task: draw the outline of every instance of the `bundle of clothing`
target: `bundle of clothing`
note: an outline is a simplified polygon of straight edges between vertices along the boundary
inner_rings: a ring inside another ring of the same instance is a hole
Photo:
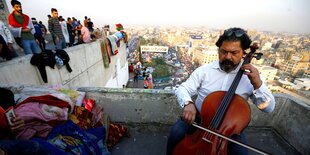
[[[47,75],[46,71],[45,66],[48,66],[54,69],[56,64],[58,68],[61,68],[62,66],[66,66],[66,70],[67,68],[68,72],[72,72],[72,70],[69,64],[70,58],[66,51],[59,49],[58,49],[54,52],[51,50],[46,50],[38,54],[34,54],[29,62],[33,65],[37,66],[43,81],[46,83],[48,82]]]

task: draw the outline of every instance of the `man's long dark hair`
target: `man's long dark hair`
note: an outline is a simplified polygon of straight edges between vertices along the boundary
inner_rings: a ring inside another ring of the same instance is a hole
[[[216,43],[217,48],[218,47],[222,47],[221,46],[224,41],[240,41],[242,50],[244,51],[249,48],[252,42],[250,38],[247,34],[246,31],[240,28],[232,28],[225,30],[225,31],[229,30],[233,32],[232,35],[229,36],[225,34],[225,32],[220,36]],[[235,33],[237,31],[244,31],[244,34],[242,36],[238,37],[237,37]]]
[[[21,5],[21,3],[20,2],[16,0],[12,0],[11,3],[12,7],[14,7],[14,5]]]

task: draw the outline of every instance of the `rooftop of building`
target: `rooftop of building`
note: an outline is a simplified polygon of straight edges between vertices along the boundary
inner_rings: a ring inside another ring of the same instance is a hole
[[[148,154],[152,155],[165,154],[167,139],[170,128],[179,117],[181,113],[181,108],[176,104],[176,100],[172,91],[130,88],[123,89],[115,88],[89,87],[79,87],[77,90],[85,92],[87,97],[95,100],[97,104],[104,107],[105,111],[110,117],[111,121],[120,123],[129,128],[130,137],[123,138],[113,149],[111,153],[116,155],[121,154],[130,154],[141,155]],[[281,94],[275,94],[275,98],[277,103],[276,108],[272,113],[267,114],[260,111],[251,103],[252,118],[250,124],[244,131],[248,141],[248,144],[271,154],[284,155],[289,155],[310,154],[310,149],[308,143],[310,139],[310,126],[308,125],[310,122],[310,106],[302,101],[289,95]],[[33,91],[37,89],[42,89],[42,86],[8,85],[2,85],[2,87],[6,87],[17,93],[24,93],[27,91]],[[249,155],[253,155],[257,153],[249,151]]]

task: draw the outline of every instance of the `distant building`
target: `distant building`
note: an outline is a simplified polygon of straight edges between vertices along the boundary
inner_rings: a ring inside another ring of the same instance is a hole
[[[303,78],[310,78],[310,70],[306,70],[303,75]]]
[[[279,48],[283,41],[283,39],[279,39],[275,42],[276,43],[271,46],[276,49]]]
[[[292,75],[301,77],[303,73],[304,72],[308,70],[309,70],[310,66],[310,62],[303,62],[297,61],[291,60],[293,61],[284,61],[283,66],[281,66],[281,70],[282,70],[287,73]]]
[[[192,56],[192,60],[196,60],[202,65],[207,64],[216,60],[218,60],[218,51],[216,46],[208,46],[210,47],[202,48],[198,49],[193,52]]]
[[[202,64],[208,64],[214,61],[218,60],[218,51],[217,47],[211,47],[207,50],[205,50],[201,53],[203,54],[203,59]]]
[[[310,90],[310,79],[308,78],[297,78],[294,80],[294,84],[296,84],[298,88],[305,90]]]
[[[294,89],[292,88],[296,85],[295,84],[288,81],[279,79],[278,81],[281,87],[287,89]]]
[[[266,82],[270,82],[274,80],[276,76],[278,69],[277,69],[273,67],[262,65],[255,65],[257,68],[260,74],[264,79]]]
[[[262,50],[270,50],[272,47],[272,43],[271,42],[267,42],[262,46]]]

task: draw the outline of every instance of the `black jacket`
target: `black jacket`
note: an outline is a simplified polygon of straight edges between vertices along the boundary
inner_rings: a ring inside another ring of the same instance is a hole
[[[68,62],[69,62],[70,59],[67,53],[63,50],[56,50],[56,53],[50,50],[46,50],[38,54],[34,54],[31,59],[30,62],[32,65],[38,66],[37,67],[41,75],[43,81],[46,83],[48,82],[47,77],[45,66],[48,66],[52,68],[53,70],[55,67],[56,62],[55,58],[56,54],[59,58],[61,58],[64,64],[69,72],[72,72],[72,70]]]

